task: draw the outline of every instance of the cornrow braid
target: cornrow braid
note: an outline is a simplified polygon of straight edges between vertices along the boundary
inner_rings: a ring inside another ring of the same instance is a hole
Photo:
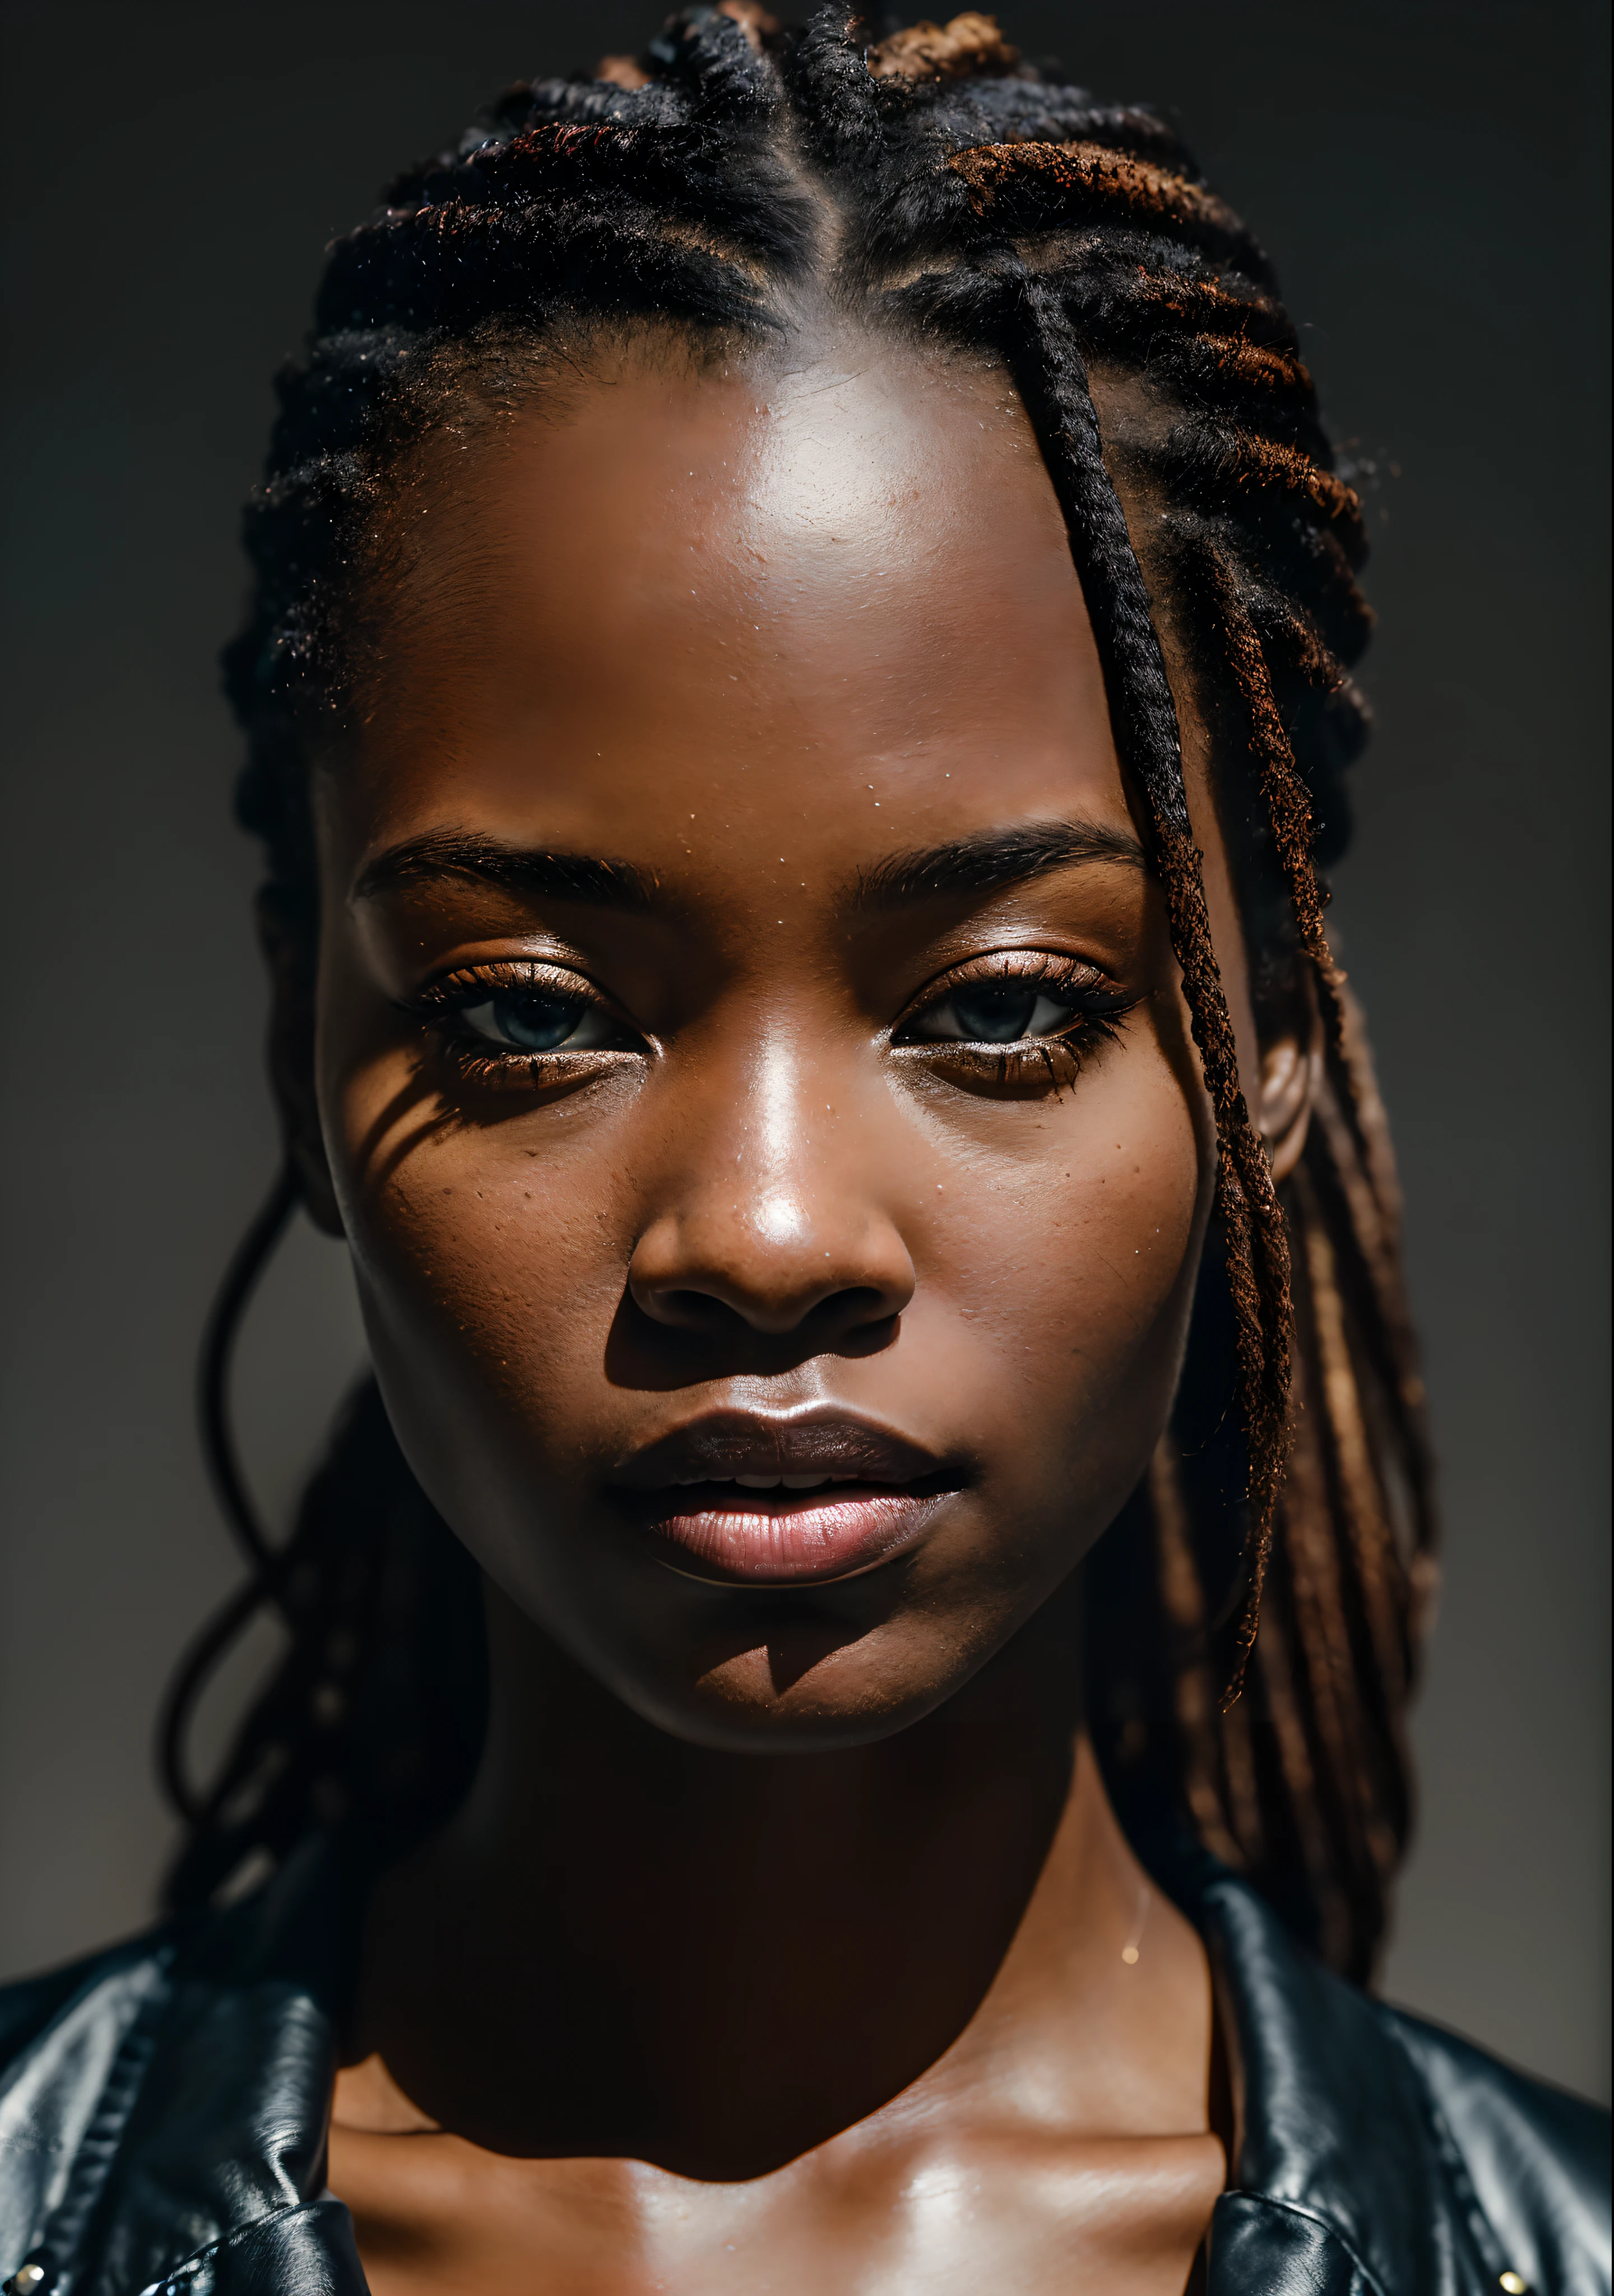
[[[1023,401],[1057,495],[1098,643],[1118,750],[1145,818],[1217,1132],[1216,1204],[1174,1415],[1148,1478],[1090,1559],[1087,1696],[1096,1746],[1129,1823],[1185,1822],[1342,1969],[1369,1972],[1409,1816],[1404,1718],[1430,1578],[1434,1519],[1416,1356],[1402,1292],[1395,1172],[1359,1016],[1328,945],[1324,876],[1350,834],[1345,777],[1370,728],[1351,670],[1368,638],[1361,506],[1335,462],[1268,257],[1159,116],[1033,70],[978,12],[881,37],[839,7],[784,29],[751,0],[676,15],[642,55],[509,89],[458,144],[399,176],[373,217],[332,248],[306,359],[283,373],[266,473],[246,513],[255,601],[225,672],[249,744],[237,811],[267,849],[270,906],[308,943],[315,914],[307,756],[349,707],[353,596],[392,468],[427,428],[512,404],[601,339],[661,327],[725,357],[787,338],[804,308],[1000,364]],[[203,1898],[340,1809],[397,1837],[451,1806],[475,1766],[481,1660],[470,1565],[410,1478],[373,1389],[354,1403],[283,1553],[251,1531],[252,1582],[201,1642],[168,1713],[168,1776],[192,1832],[171,1885],[176,1902]],[[1313,1117],[1299,1167],[1279,1189],[1244,1099],[1184,777],[1179,709],[1190,703],[1208,738],[1215,807],[1235,880],[1260,1030],[1323,1039]],[[291,1647],[206,1792],[184,1780],[185,1718],[209,1667],[262,1605],[279,1613]],[[456,1698],[428,1655],[433,1612],[453,1619]],[[245,1506],[217,1409],[209,1418],[221,1489]],[[238,1267],[215,1354],[251,1285]]]
[[[1176,170],[1099,144],[1077,140],[1061,143],[1021,143],[987,146],[959,154],[947,163],[968,187],[975,213],[990,215],[996,230],[1017,236],[1053,229],[1066,231],[1081,223],[1122,220],[1131,231],[1163,229],[1210,257],[1237,263],[1244,275],[1267,283],[1271,271],[1266,258],[1236,215],[1216,195]]]

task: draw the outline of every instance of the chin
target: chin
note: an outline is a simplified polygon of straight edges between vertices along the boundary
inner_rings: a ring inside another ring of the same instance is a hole
[[[806,1619],[770,1625],[766,1639],[727,1650],[682,1679],[615,1679],[611,1688],[645,1720],[679,1740],[713,1751],[750,1753],[807,1754],[854,1750],[891,1738],[944,1704],[972,1670],[895,1663],[891,1634],[877,1632],[849,1643],[840,1622]]]

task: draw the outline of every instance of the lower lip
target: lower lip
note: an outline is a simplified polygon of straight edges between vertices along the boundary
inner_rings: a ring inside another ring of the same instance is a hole
[[[851,1576],[875,1567],[914,1545],[947,1495],[875,1485],[840,1486],[799,1495],[706,1485],[657,1494],[649,1518],[652,1532],[677,1551],[661,1558],[676,1570],[724,1584],[776,1585],[818,1582]]]

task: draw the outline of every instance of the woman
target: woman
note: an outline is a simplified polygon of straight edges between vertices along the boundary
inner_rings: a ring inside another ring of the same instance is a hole
[[[1363,741],[1361,529],[1262,253],[1159,121],[1030,73],[984,16],[876,38],[832,10],[796,34],[729,0],[583,81],[522,86],[336,248],[248,525],[258,591],[228,677],[250,745],[240,808],[269,855],[261,909],[288,1169],[229,1283],[211,1356],[216,1464],[258,1568],[186,1670],[167,1723],[171,1776],[193,1826],[160,1931],[4,1996],[0,2263],[26,2291],[978,2291],[1603,2290],[1602,2118],[1365,1995],[1407,1816],[1403,1717],[1430,1564],[1430,1494],[1384,1128],[1315,875],[1346,840],[1342,772]],[[231,1465],[217,1402],[233,1321],[293,1201],[351,1250],[375,1361],[283,1556],[263,1547]],[[177,1759],[190,1698],[220,1648],[267,1601],[291,1639],[217,1788],[193,1796]]]

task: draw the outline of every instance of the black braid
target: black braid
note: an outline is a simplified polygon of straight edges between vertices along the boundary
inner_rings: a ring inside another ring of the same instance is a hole
[[[1023,355],[1012,362],[1016,382],[1043,442],[1061,499],[1105,670],[1118,750],[1148,800],[1194,1037],[1214,1105],[1222,1152],[1217,1202],[1225,1232],[1245,1428],[1250,1449],[1250,1581],[1229,1697],[1237,1696],[1256,1627],[1279,1477],[1288,1401],[1290,1317],[1288,1245],[1264,1152],[1251,1124],[1239,1080],[1236,1044],[1210,941],[1199,853],[1192,841],[1176,705],[1127,522],[1105,464],[1083,355],[1052,283],[1029,276],[1023,284],[1028,324]]]
[[[1217,1214],[1173,1427],[1147,1482],[1091,1561],[1090,1705],[1096,1740],[1118,1794],[1180,1810],[1342,1967],[1368,1969],[1409,1813],[1402,1727],[1433,1531],[1415,1356],[1400,1292],[1394,1172],[1357,1015],[1327,947],[1320,869],[1343,850],[1350,825],[1343,777],[1369,726],[1350,669],[1367,638],[1360,504],[1338,472],[1267,257],[1160,119],[1029,70],[989,20],[972,15],[882,38],[841,7],[783,31],[751,0],[675,16],[643,56],[509,90],[459,144],[398,176],[375,215],[332,249],[307,360],[284,373],[266,476],[246,515],[257,595],[225,676],[250,747],[237,809],[265,844],[279,914],[311,936],[315,867],[306,781],[310,742],[342,720],[365,529],[397,460],[433,422],[544,388],[545,348],[663,325],[726,354],[781,338],[806,294],[869,326],[964,347],[1006,367],[1038,435],[1094,626],[1120,757],[1144,805],[1219,1141]],[[412,1483],[372,1390],[351,1412],[285,1554],[259,1556],[255,1583],[208,1637],[170,1714],[170,1776],[193,1833],[173,1882],[177,1899],[206,1897],[253,1850],[274,1859],[340,1807],[397,1833],[449,1807],[474,1765],[480,1663],[471,1566]],[[1326,1076],[1302,1169],[1279,1200],[1242,1096],[1184,785],[1177,710],[1189,699],[1207,726],[1263,1027],[1327,1026]],[[293,1646],[210,1793],[192,1794],[179,1759],[184,1707],[217,1650],[258,1603],[280,1611]],[[437,1605],[449,1620],[454,1697],[421,1627]],[[1304,1433],[1286,1484],[1283,1444],[1291,1423]]]

